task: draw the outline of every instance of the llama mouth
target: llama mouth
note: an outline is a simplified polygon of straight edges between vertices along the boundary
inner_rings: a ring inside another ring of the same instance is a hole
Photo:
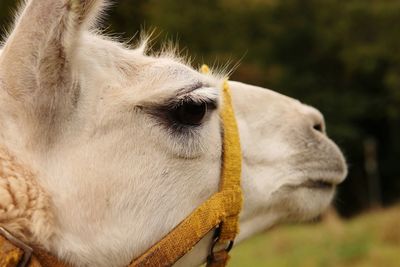
[[[336,186],[332,183],[327,181],[321,180],[308,180],[300,185],[303,187],[305,187],[310,189],[327,190],[331,190]]]

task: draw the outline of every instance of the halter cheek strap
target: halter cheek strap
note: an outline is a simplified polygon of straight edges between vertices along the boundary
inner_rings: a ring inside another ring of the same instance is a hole
[[[239,214],[242,208],[241,171],[241,149],[237,124],[234,113],[229,85],[227,80],[224,81],[222,93],[223,97],[223,105],[220,116],[222,120],[223,136],[223,149],[220,190],[200,206],[190,215],[166,236],[141,256],[132,262],[130,267],[149,266],[153,267],[164,266],[170,266],[176,262],[183,256],[189,252],[200,240],[212,230],[216,229],[209,256],[207,262],[207,267],[216,267],[225,266],[229,258],[228,253],[239,230]],[[203,65],[201,69],[202,73],[207,74],[209,70],[208,66]],[[223,247],[222,250],[216,251],[214,249]]]
[[[220,189],[205,202],[194,210],[190,215],[161,240],[132,262],[128,267],[150,267],[171,266],[187,253],[203,238],[210,232],[215,230],[207,262],[207,267],[221,267],[226,265],[229,258],[228,254],[233,245],[234,240],[239,230],[239,214],[241,210],[243,200],[241,186],[241,152],[238,129],[233,109],[229,85],[227,79],[223,85],[222,95],[223,99],[223,105],[220,116],[222,120],[223,136],[223,147]],[[0,233],[0,266],[35,267],[45,266],[54,267],[67,267],[67,265],[40,249],[32,250],[3,229]],[[205,74],[209,72],[208,66],[203,66],[200,71]]]

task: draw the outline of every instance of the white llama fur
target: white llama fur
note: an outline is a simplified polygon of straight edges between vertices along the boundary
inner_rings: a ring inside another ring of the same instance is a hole
[[[124,266],[159,240],[218,189],[221,159],[221,133],[218,110],[210,110],[201,126],[175,133],[161,117],[148,112],[174,98],[185,89],[201,84],[199,88],[188,94],[194,99],[206,99],[220,103],[221,78],[211,75],[202,75],[190,67],[170,57],[144,55],[143,49],[130,49],[89,30],[107,2],[99,0],[27,0],[0,54],[0,141],[32,175],[14,178],[3,174],[0,179],[0,224],[28,242],[40,244],[62,259],[76,266]],[[310,181],[324,181],[337,185],[346,177],[346,165],[340,150],[326,135],[322,115],[315,109],[290,98],[269,90],[235,82],[230,82],[236,114],[238,121],[244,157],[242,174],[245,204],[241,215],[239,241],[283,221],[294,220],[307,220],[320,214],[331,203],[335,189],[320,189],[306,185]],[[211,238],[210,234],[176,264],[182,266],[197,266],[205,261]],[[27,204],[25,196],[29,187],[37,200]],[[8,222],[17,213],[22,225],[12,225]],[[313,129],[317,125],[323,127],[321,131]]]

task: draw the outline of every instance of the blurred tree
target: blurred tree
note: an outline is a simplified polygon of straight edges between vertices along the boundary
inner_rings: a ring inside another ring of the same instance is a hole
[[[147,9],[147,5],[150,0],[121,0],[113,2],[113,6],[108,14],[109,18],[106,17],[105,23],[107,29],[107,32],[112,33],[115,37],[115,35],[124,37],[126,39],[132,38],[137,33],[141,30],[141,25],[146,26]]]
[[[0,32],[1,36],[3,36],[11,26],[13,18],[12,13],[16,10],[17,2],[14,0],[1,0],[0,3]]]

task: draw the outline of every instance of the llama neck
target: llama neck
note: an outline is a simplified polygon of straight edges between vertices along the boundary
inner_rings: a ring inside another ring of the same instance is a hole
[[[5,228],[16,237],[29,244],[41,245],[48,250],[51,241],[54,235],[54,219],[49,198],[37,182],[34,174],[27,165],[21,163],[5,148],[0,145],[0,226]]]

